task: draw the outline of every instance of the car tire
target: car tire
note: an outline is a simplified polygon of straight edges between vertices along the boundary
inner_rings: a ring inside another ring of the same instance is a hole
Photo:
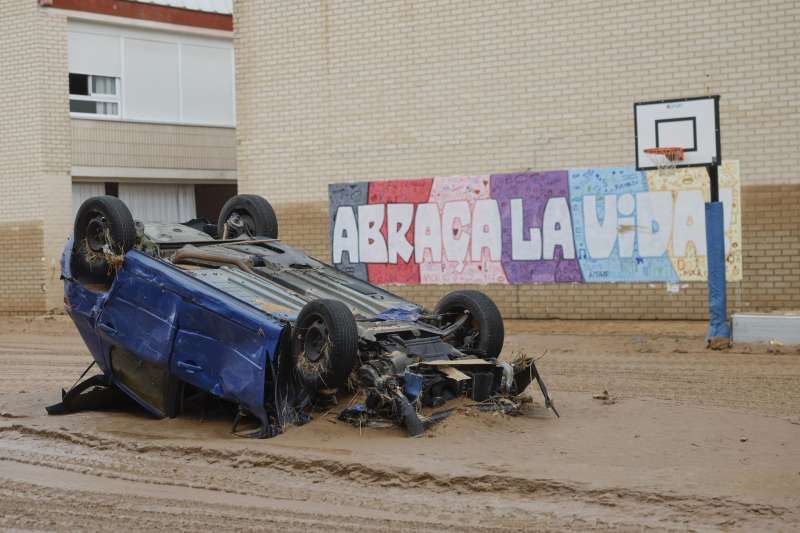
[[[76,214],[73,231],[74,240],[73,247],[73,268],[79,274],[86,275],[97,281],[108,281],[114,277],[115,270],[109,263],[103,246],[108,246],[114,255],[122,256],[135,246],[136,239],[136,231],[132,214],[124,202],[113,196],[98,196],[84,200]]]
[[[271,239],[278,239],[278,224],[276,214],[270,203],[262,197],[257,195],[241,194],[231,198],[223,205],[218,221],[218,235],[221,239],[225,234],[225,226],[234,215],[238,215],[249,233],[253,236]],[[233,229],[229,224],[228,238],[235,238],[244,233]]]
[[[466,323],[445,340],[460,350],[478,355],[483,358],[491,359],[496,358],[500,355],[504,341],[504,329],[503,320],[499,310],[493,301],[488,296],[478,291],[466,290],[452,292],[444,296],[436,306],[435,313],[442,316],[445,326],[458,318],[464,311],[468,311],[470,315]]]
[[[337,389],[345,385],[356,364],[358,348],[358,333],[355,319],[350,309],[339,301],[327,299],[318,299],[310,302],[303,307],[295,323],[292,334],[292,367],[298,374],[308,391],[317,391],[327,389]]]

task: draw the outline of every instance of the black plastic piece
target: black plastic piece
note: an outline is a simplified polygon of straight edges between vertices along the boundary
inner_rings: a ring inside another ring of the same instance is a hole
[[[479,402],[484,401],[491,397],[492,389],[494,381],[494,372],[483,372],[477,373],[477,372],[472,375],[473,388],[472,389],[472,400]]]
[[[116,396],[113,388],[109,386],[104,375],[98,374],[89,378],[73,387],[68,391],[62,390],[62,402],[45,407],[46,411],[49,415],[57,415],[68,414],[86,410],[98,410],[106,408],[113,404]]]
[[[423,423],[419,418],[413,406],[403,396],[397,395],[394,399],[395,406],[400,422],[406,429],[409,436],[417,436],[425,432],[425,427]]]

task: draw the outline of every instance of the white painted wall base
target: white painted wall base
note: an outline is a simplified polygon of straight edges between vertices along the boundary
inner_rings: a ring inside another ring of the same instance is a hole
[[[800,314],[771,314],[748,313],[746,314],[733,314],[733,342],[768,342],[775,339],[786,345],[800,344]]]

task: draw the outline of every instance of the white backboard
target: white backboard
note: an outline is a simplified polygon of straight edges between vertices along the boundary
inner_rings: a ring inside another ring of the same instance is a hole
[[[668,147],[684,147],[684,159],[677,162],[677,167],[685,167],[713,165],[721,165],[721,157],[719,127],[719,96],[704,97],[636,103],[634,107],[636,146],[636,166],[638,170],[652,170],[658,167],[651,156],[644,152],[645,148]]]

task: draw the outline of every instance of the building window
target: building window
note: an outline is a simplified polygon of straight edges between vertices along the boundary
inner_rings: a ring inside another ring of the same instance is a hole
[[[86,115],[100,115],[112,117],[120,117],[119,78],[104,76],[70,73],[69,78],[70,110],[71,114]]]

